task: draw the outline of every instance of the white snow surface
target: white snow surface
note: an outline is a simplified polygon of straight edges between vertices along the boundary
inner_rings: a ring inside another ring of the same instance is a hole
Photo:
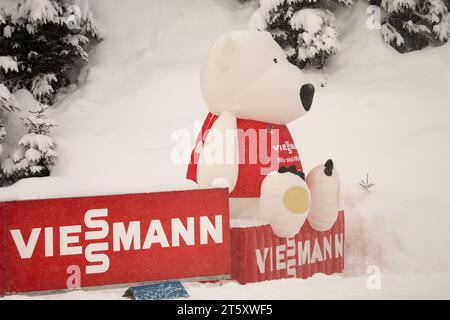
[[[450,149],[448,143],[450,131],[450,89],[450,44],[401,55],[382,41],[378,30],[369,30],[366,26],[366,2],[361,2],[353,8],[342,10],[335,16],[342,49],[330,62],[326,77],[317,72],[308,73],[317,88],[316,100],[310,113],[290,125],[306,170],[333,157],[342,179],[343,205],[346,212],[346,271],[341,275],[331,276],[317,275],[307,280],[291,279],[242,286],[234,282],[215,284],[186,283],[186,287],[194,299],[345,299],[450,298],[450,199]],[[245,28],[255,8],[254,4],[240,5],[238,1],[171,0],[165,1],[133,0],[133,4],[120,0],[94,0],[91,5],[106,39],[91,53],[91,64],[85,83],[55,106],[51,115],[59,125],[55,132],[59,158],[51,178],[25,180],[9,188],[2,188],[0,197],[38,198],[60,192],[67,195],[69,186],[81,192],[106,193],[108,186],[124,193],[150,185],[167,185],[167,181],[182,181],[187,165],[176,165],[171,162],[172,132],[180,127],[194,132],[208,112],[200,94],[199,77],[202,56],[220,33]],[[124,288],[95,291],[76,291],[60,295],[49,295],[37,298],[60,299],[121,299]],[[367,267],[377,265],[382,271],[381,290],[369,290],[366,284],[368,278]],[[376,185],[369,194],[361,190],[357,183],[367,175]],[[35,299],[31,296],[14,296],[7,299]],[[324,88],[319,87],[324,78],[328,82]]]

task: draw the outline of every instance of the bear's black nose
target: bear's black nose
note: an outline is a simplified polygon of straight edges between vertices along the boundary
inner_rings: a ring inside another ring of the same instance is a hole
[[[302,104],[305,110],[308,111],[310,110],[312,105],[315,92],[315,87],[311,84],[305,84],[307,85],[303,85],[300,90],[300,96]]]

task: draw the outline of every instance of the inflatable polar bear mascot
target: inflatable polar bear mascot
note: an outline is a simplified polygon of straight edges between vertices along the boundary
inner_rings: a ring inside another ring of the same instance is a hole
[[[311,108],[315,90],[313,85],[307,82],[305,76],[299,69],[288,62],[284,52],[267,32],[251,31],[236,31],[220,37],[210,50],[202,66],[201,81],[202,93],[210,112],[206,119],[191,158],[187,178],[198,183],[201,188],[219,187],[228,186],[230,193],[230,214],[233,219],[256,219],[269,223],[274,233],[280,237],[294,237],[307,219],[313,228],[319,231],[326,231],[334,225],[339,211],[339,177],[331,160],[313,169],[305,178],[297,149],[286,125],[307,113]]]

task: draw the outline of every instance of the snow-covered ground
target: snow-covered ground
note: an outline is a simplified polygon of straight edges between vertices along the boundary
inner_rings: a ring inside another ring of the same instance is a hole
[[[308,280],[283,280],[243,286],[233,282],[210,285],[195,283],[185,284],[193,299],[222,299],[387,298],[450,298],[450,199],[450,150],[448,141],[450,134],[450,44],[402,56],[383,43],[377,30],[369,30],[366,25],[366,2],[337,14],[341,44],[341,52],[330,60],[327,85],[319,89],[311,113],[290,125],[306,170],[330,158],[334,159],[342,179],[343,201],[347,222],[346,255],[346,270],[343,275],[330,277],[318,275]],[[52,116],[61,126],[55,131],[59,154],[58,163],[51,178],[23,181],[1,192],[1,198],[42,197],[59,192],[70,192],[75,195],[108,192],[112,186],[120,186],[124,191],[135,190],[147,191],[155,186],[183,179],[187,165],[176,165],[171,162],[172,131],[182,128],[194,131],[196,121],[202,123],[207,110],[200,93],[199,74],[202,55],[221,32],[246,28],[255,5],[239,5],[238,0],[154,0],[133,0],[132,4],[121,0],[91,0],[93,9],[105,35],[105,41],[96,48],[91,56],[91,66],[83,87],[64,98],[53,110]],[[62,295],[45,296],[51,299],[120,299],[123,293],[123,288],[99,291],[77,291]],[[367,267],[377,265],[382,271],[381,290],[369,290],[367,286]],[[376,185],[371,194],[359,190],[358,183],[367,173]],[[312,81],[321,81],[321,76],[310,74]]]

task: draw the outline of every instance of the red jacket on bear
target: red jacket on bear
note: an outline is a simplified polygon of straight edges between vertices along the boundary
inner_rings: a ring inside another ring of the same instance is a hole
[[[237,119],[239,154],[238,178],[235,188],[229,197],[236,198],[260,198],[261,185],[267,174],[273,171],[277,171],[281,166],[287,167],[295,165],[299,171],[303,171],[299,154],[291,135],[286,125],[277,125],[251,120]],[[187,173],[187,179],[197,182],[197,165],[201,150],[209,131],[219,116],[209,113],[203,125],[193,151]]]

